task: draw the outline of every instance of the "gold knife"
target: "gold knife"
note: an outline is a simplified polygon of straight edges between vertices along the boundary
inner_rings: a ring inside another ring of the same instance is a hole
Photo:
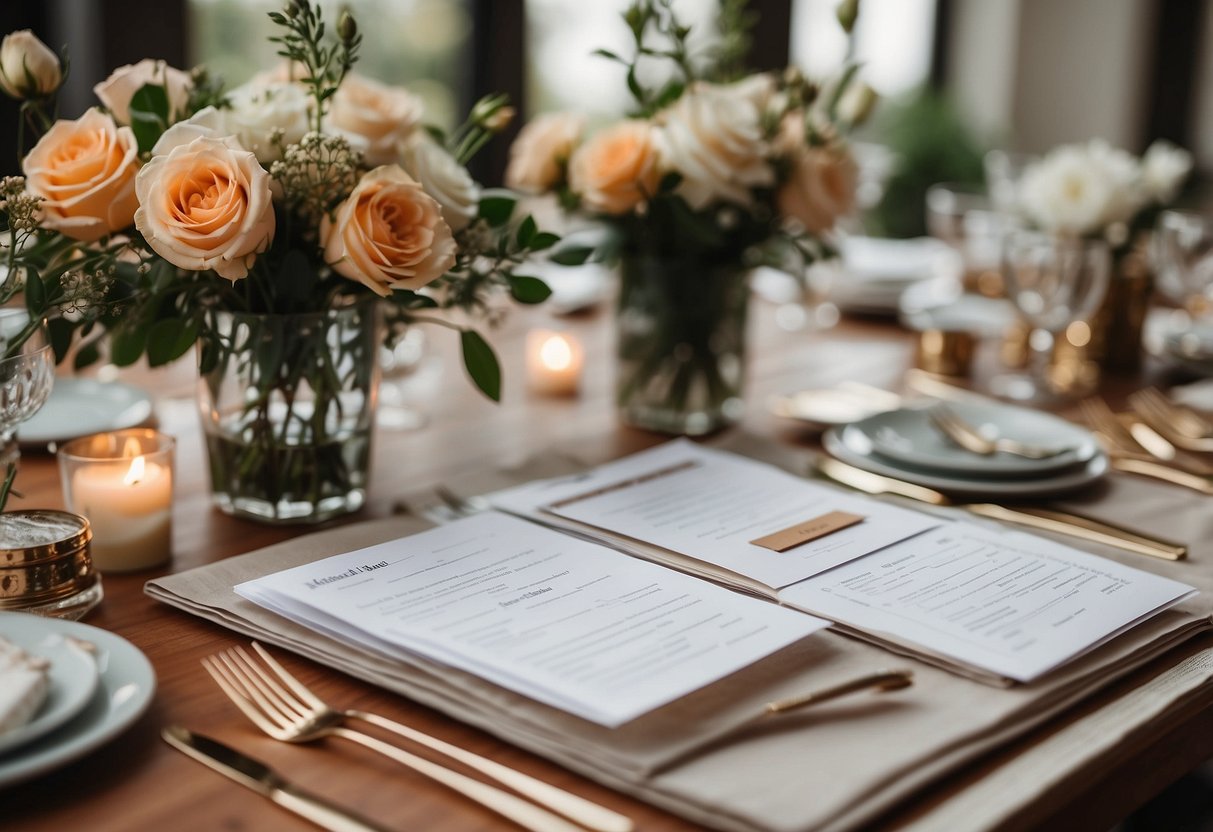
[[[939,506],[953,506],[987,518],[1067,535],[1089,541],[1102,543],[1135,553],[1168,560],[1183,560],[1187,553],[1186,545],[1149,537],[1118,526],[1081,515],[1050,509],[1024,506],[1011,507],[990,503],[956,503],[940,491],[861,469],[822,454],[816,464],[817,470],[829,479],[870,494],[894,494]]]
[[[331,832],[386,832],[385,828],[359,818],[320,797],[291,784],[269,767],[250,757],[213,739],[191,732],[179,726],[168,726],[162,732],[162,738],[175,748],[231,779],[265,796],[280,806]]]

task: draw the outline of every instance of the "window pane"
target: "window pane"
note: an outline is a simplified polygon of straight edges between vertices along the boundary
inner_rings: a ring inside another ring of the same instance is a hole
[[[855,30],[855,59],[863,64],[862,77],[883,96],[892,96],[923,84],[929,76],[933,46],[936,0],[864,0]],[[813,78],[835,73],[846,57],[847,40],[835,17],[836,0],[793,0],[791,59]]]
[[[341,5],[335,2],[322,4],[327,23],[334,25],[339,7],[349,6],[364,36],[357,72],[387,83],[407,86],[427,103],[426,121],[450,127],[460,118],[460,94],[469,64],[471,26],[468,0],[351,0]],[[275,45],[266,40],[275,28],[266,13],[282,9],[280,0],[189,0],[192,64],[202,63],[233,87],[242,84],[254,74],[278,64]]]

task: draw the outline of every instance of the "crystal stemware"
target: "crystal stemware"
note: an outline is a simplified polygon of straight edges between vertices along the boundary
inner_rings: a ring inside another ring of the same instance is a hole
[[[1001,375],[994,378],[991,385],[994,392],[1008,398],[1043,403],[1063,398],[1061,391],[1050,382],[1049,371],[1055,337],[1073,322],[1087,319],[1094,313],[1106,294],[1110,278],[1111,255],[1106,242],[1023,230],[1013,230],[1004,235],[1002,273],[1009,297],[1031,329],[1029,340],[1031,359],[1028,372]]]
[[[1153,238],[1152,257],[1160,291],[1195,319],[1213,319],[1213,220],[1200,214],[1178,211],[1165,211],[1160,215]]]

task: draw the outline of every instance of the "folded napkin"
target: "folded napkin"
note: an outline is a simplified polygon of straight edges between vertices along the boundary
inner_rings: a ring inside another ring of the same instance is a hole
[[[1036,726],[1097,689],[1209,626],[1213,602],[1213,520],[1204,508],[1171,487],[1156,495],[1153,484],[1117,480],[1101,503],[1083,508],[1160,533],[1206,526],[1188,563],[1164,563],[1091,545],[1095,552],[1187,582],[1205,592],[1031,685],[993,689],[830,631],[819,633],[707,688],[614,730],[595,725],[419,656],[406,663],[337,642],[294,624],[235,595],[233,585],[295,565],[419,531],[429,524],[416,515],[329,530],[148,583],[152,596],[247,635],[276,644],[426,704],[617,789],[713,828],[732,830],[850,829],[873,819],[960,766]],[[915,686],[893,694],[853,696],[787,717],[728,742],[717,742],[773,699],[815,690],[879,670],[905,666],[915,670]],[[522,481],[577,471],[577,466],[553,458],[509,472],[482,472],[446,484],[455,493],[472,496]],[[804,473],[812,454],[739,435],[723,446]],[[431,495],[420,494],[408,503],[421,512],[438,504]],[[1142,500],[1155,507],[1153,515],[1137,510]]]
[[[49,664],[46,660],[31,656],[19,647],[0,637],[0,735],[16,729],[30,721],[44,702],[49,691]]]

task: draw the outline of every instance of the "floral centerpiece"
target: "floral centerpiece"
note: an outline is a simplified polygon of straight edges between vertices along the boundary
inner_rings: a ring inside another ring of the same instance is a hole
[[[8,279],[0,289],[0,303],[22,294],[34,327],[45,317],[56,355],[83,365],[97,359],[104,339],[110,361],[125,366],[145,357],[154,366],[171,362],[199,343],[200,406],[216,503],[228,511],[273,522],[314,521],[357,508],[364,500],[381,331],[425,320],[457,330],[468,374],[489,398],[500,397],[500,368],[487,342],[465,322],[472,316],[495,316],[494,295],[508,292],[519,302],[538,302],[549,294],[544,283],[514,271],[527,256],[558,242],[527,217],[516,221],[512,197],[485,193],[466,171],[466,162],[512,115],[502,96],[478,102],[465,123],[449,134],[422,125],[423,107],[412,93],[352,73],[361,41],[354,18],[344,12],[327,36],[321,10],[308,0],[290,0],[282,11],[271,13],[283,66],[226,93],[200,69],[188,74],[151,59],[118,70],[94,89],[102,105],[73,120],[50,119],[62,63],[28,32],[8,35],[0,52],[0,87],[22,100],[22,129],[40,137],[21,161],[24,175],[3,181],[2,210]]]
[[[1063,240],[1092,239],[1104,242],[1112,255],[1112,280],[1099,310],[1091,317],[1089,340],[1080,346],[1060,343],[1063,353],[1072,349],[1108,370],[1136,370],[1140,364],[1142,337],[1152,286],[1146,238],[1160,211],[1175,200],[1192,168],[1192,154],[1165,141],[1155,141],[1140,158],[1098,139],[1082,143],[1061,145],[1027,164],[1013,188],[1013,209],[1018,219],[1031,227]]]
[[[585,119],[574,113],[543,114],[525,126],[512,148],[506,184],[528,192],[555,192],[565,207],[596,217],[614,231],[611,252],[620,256],[622,279],[618,323],[618,406],[625,422],[669,433],[705,433],[737,420],[741,410],[748,268],[766,262],[784,264],[791,255],[803,265],[833,253],[830,236],[837,222],[853,209],[858,169],[843,137],[872,104],[872,91],[855,81],[854,65],[824,85],[811,82],[798,72],[746,74],[742,68],[752,17],[739,2],[722,3],[719,45],[694,55],[688,27],[678,20],[668,0],[638,0],[622,15],[633,42],[630,56],[602,49],[596,54],[621,66],[636,107],[628,117],[585,136]],[[839,21],[850,31],[858,4],[846,1],[839,9]],[[670,71],[655,84],[644,81],[654,62],[664,62]]]

